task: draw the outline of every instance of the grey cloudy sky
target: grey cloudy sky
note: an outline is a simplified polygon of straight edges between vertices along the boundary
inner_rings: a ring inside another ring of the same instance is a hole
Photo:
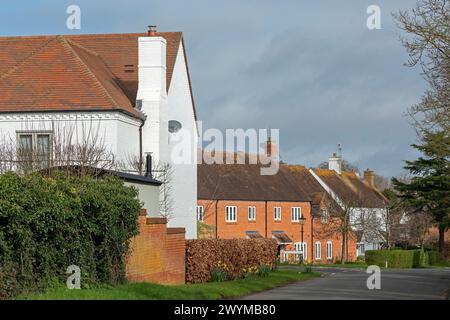
[[[157,24],[160,31],[184,31],[198,113],[204,127],[227,128],[280,128],[281,158],[287,162],[314,166],[323,161],[335,150],[338,142],[342,144],[344,158],[362,168],[369,167],[386,176],[402,173],[402,160],[414,158],[416,154],[409,145],[415,141],[415,134],[404,115],[406,108],[418,101],[426,86],[418,71],[402,66],[408,57],[399,41],[400,32],[392,20],[390,13],[413,6],[415,1],[407,0],[319,0],[315,1],[285,0],[229,0],[225,1],[205,0],[176,1],[120,0],[89,1],[85,0],[55,1],[46,0],[34,1],[2,1],[0,16],[1,35],[65,34],[70,33],[118,33],[145,31],[148,24]],[[65,29],[66,9],[71,4],[80,5],[82,12],[82,30],[75,32]],[[381,7],[382,29],[369,31],[366,26],[366,8],[373,3]]]

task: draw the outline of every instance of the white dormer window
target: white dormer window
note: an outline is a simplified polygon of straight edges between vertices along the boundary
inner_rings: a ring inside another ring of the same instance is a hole
[[[248,209],[248,220],[251,221],[256,221],[256,207],[254,206],[249,206]]]
[[[226,222],[237,222],[237,207],[235,206],[226,206]]]
[[[281,212],[281,207],[274,207],[274,220],[277,221],[281,221],[282,217]]]
[[[202,206],[197,206],[197,220],[203,222],[204,220],[204,207]]]
[[[299,207],[292,207],[291,210],[291,221],[294,222],[299,222],[301,217],[301,208]]]

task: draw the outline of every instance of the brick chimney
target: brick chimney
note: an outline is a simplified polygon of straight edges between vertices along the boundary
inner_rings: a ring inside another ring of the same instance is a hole
[[[374,171],[370,170],[368,167],[364,172],[364,182],[373,188],[375,188],[374,177]]]
[[[277,146],[275,142],[271,140],[273,139],[269,136],[264,146],[264,151],[266,156],[269,157],[277,157]]]

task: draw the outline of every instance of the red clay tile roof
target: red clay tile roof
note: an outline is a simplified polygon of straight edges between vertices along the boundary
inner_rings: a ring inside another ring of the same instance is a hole
[[[344,172],[339,176],[334,170],[322,169],[314,169],[314,171],[336,194],[339,198],[350,206],[370,208],[383,208],[387,206],[387,200],[377,191],[367,185],[358,178],[355,173]]]
[[[110,34],[20,37],[0,37],[0,112],[49,111],[107,110],[116,109],[130,113],[135,116],[139,116],[139,112],[134,109],[135,102],[138,86],[138,38],[147,34]],[[176,58],[182,38],[182,32],[162,32],[156,34],[167,39],[167,90],[169,90]]]
[[[385,208],[388,204],[388,200],[377,190],[368,185],[359,178],[355,173],[351,172],[342,172],[341,177],[344,181],[364,202],[366,207],[373,208]]]

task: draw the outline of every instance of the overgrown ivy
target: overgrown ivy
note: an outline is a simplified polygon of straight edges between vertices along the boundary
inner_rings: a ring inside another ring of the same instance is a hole
[[[125,186],[119,178],[105,177],[101,179],[90,177],[67,177],[59,173],[50,178],[36,174],[23,176],[12,173],[8,173],[0,176],[0,298],[10,298],[21,292],[33,291],[41,289],[56,281],[65,283],[67,266],[76,265],[81,268],[83,286],[101,283],[115,284],[125,281],[126,260],[130,241],[138,232],[137,218],[140,206],[137,189]]]

